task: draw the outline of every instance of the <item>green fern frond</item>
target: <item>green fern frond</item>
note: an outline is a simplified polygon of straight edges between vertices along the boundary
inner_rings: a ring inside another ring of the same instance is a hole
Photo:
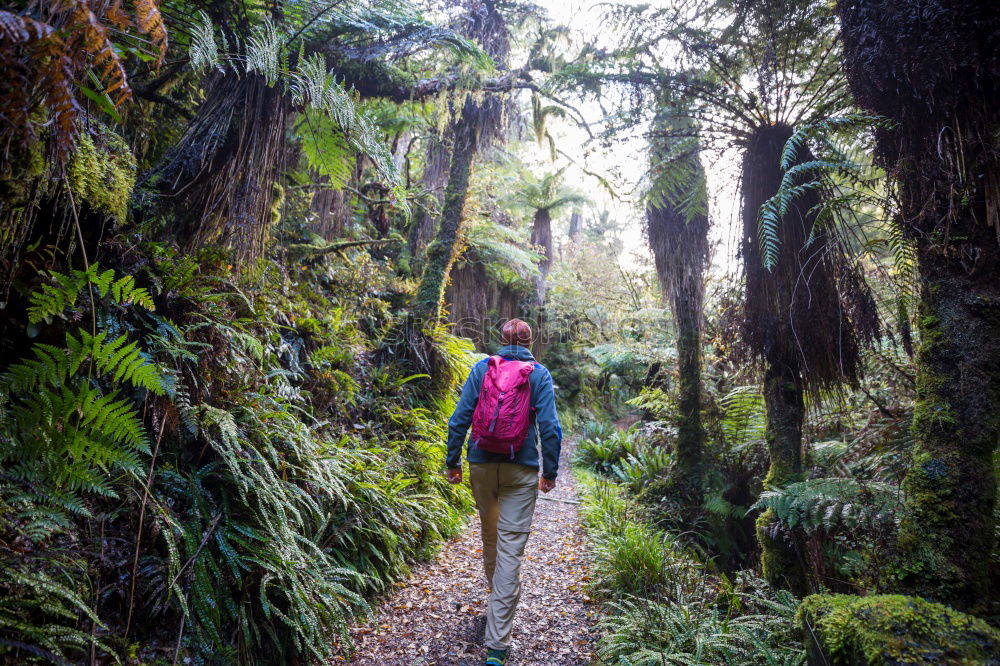
[[[900,502],[900,495],[897,487],[882,482],[861,482],[853,478],[818,478],[791,484],[782,488],[764,492],[750,510],[772,509],[776,520],[790,529],[797,528],[809,533],[820,531],[831,532],[841,528],[852,529],[864,522],[893,520]]]
[[[93,287],[99,297],[103,299],[110,296],[111,302],[117,305],[135,305],[151,311],[155,308],[151,296],[145,288],[137,287],[133,275],[124,275],[115,281],[115,272],[112,268],[101,272],[97,264],[93,264],[85,271],[74,270],[67,274],[51,271],[46,276],[56,284],[46,283],[30,294],[28,311],[30,323],[50,322],[55,317],[63,315],[67,309],[75,307],[82,291],[86,288]]]
[[[245,45],[245,70],[247,74],[256,72],[263,76],[269,86],[277,84],[279,73],[279,58],[282,47],[282,39],[276,26],[268,15],[263,21],[253,27]]]
[[[314,109],[307,109],[301,115],[300,121],[296,126],[296,133],[300,138],[300,146],[310,169],[329,179],[329,187],[336,189],[344,187],[351,180],[355,163],[355,155],[341,128],[329,116]]]
[[[723,410],[722,429],[728,440],[734,445],[763,439],[766,426],[766,414],[763,396],[757,386],[744,386],[735,388],[720,400],[720,405]]]
[[[370,116],[363,111],[356,96],[346,89],[327,68],[325,59],[318,52],[300,59],[297,70],[290,75],[290,93],[294,102],[324,113],[338,125],[342,135],[355,150],[371,158],[382,177],[394,186],[400,186],[401,178],[388,146],[384,142],[376,125]],[[405,195],[398,202],[401,207],[406,208]]]
[[[17,635],[23,644],[22,649],[33,656],[45,659],[51,663],[68,662],[72,656],[81,657],[91,645],[110,654],[115,653],[106,643],[89,632],[77,628],[78,618],[86,617],[98,627],[105,628],[104,624],[79,592],[47,572],[4,564],[0,569],[0,590],[4,591],[0,605],[0,632]],[[40,623],[32,621],[41,612],[50,619]]]
[[[197,18],[190,27],[190,38],[189,57],[192,68],[197,71],[209,68],[214,68],[221,72],[225,71],[221,63],[218,44],[215,38],[215,29],[207,13],[203,10],[199,10],[196,14]]]
[[[891,129],[893,121],[881,116],[862,114],[846,114],[848,115],[830,117],[817,122],[803,125],[794,132],[787,142],[782,152],[780,165],[783,170],[788,170],[795,160],[800,151],[807,147],[809,141],[815,139],[826,139],[837,131],[852,130],[868,131],[874,127]]]
[[[780,165],[784,173],[777,192],[762,204],[758,212],[758,239],[763,265],[769,272],[776,266],[781,243],[779,229],[794,202],[812,190],[825,190],[829,195],[816,212],[818,223],[838,215],[837,211],[847,204],[857,205],[859,194],[853,193],[847,197],[834,195],[838,190],[837,180],[848,183],[859,183],[870,179],[869,173],[871,168],[856,161],[852,155],[838,146],[831,136],[837,132],[868,131],[875,127],[890,128],[892,123],[883,117],[860,114],[850,114],[845,116],[833,117],[799,127],[787,141],[782,151]],[[829,159],[812,159],[796,164],[796,160],[808,151],[810,141],[819,143],[829,155]]]

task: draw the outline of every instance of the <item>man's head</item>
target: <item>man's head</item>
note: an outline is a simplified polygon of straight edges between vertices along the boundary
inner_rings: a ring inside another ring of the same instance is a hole
[[[524,347],[530,347],[532,338],[532,331],[530,327],[527,323],[517,318],[506,321],[501,328],[501,345],[518,345]]]

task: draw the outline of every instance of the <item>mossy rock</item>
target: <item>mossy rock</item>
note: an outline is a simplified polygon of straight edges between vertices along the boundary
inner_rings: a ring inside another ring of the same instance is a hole
[[[797,620],[805,635],[809,664],[815,666],[899,666],[923,664],[972,665],[1000,665],[1000,632],[979,618],[915,597],[888,595],[859,597],[850,595],[813,595],[804,599],[798,611]]]

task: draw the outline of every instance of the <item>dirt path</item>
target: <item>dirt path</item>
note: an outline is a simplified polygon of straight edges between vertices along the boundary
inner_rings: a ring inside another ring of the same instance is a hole
[[[463,535],[445,544],[435,561],[417,568],[412,579],[394,595],[379,606],[375,621],[351,630],[358,650],[350,664],[357,666],[450,665],[477,666],[483,663],[485,650],[482,641],[487,598],[481,562],[480,532],[477,517]],[[522,594],[515,621],[512,652],[508,663],[512,666],[583,666],[591,663],[595,636],[592,629],[597,609],[584,594],[588,577],[583,535],[577,521],[576,492],[568,461],[570,444],[565,444],[558,487],[548,495],[540,495],[522,569]]]

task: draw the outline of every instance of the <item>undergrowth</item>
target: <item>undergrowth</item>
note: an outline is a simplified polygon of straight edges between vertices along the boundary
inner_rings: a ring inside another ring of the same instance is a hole
[[[90,657],[117,663],[179,658],[191,664],[275,664],[325,660],[349,650],[348,623],[446,537],[458,531],[471,504],[466,491],[443,480],[445,425],[456,385],[472,361],[468,345],[439,331],[430,339],[446,362],[436,381],[374,358],[395,317],[388,305],[386,272],[360,250],[348,262],[333,259],[284,271],[274,262],[251,278],[235,278],[226,254],[214,249],[184,256],[167,244],[148,243],[102,261],[116,266],[37,274],[32,282],[15,284],[28,307],[29,323],[19,332],[24,359],[10,358],[0,379],[0,621],[0,657],[17,661],[76,662]]]
[[[581,464],[590,453],[578,457],[576,471],[583,502],[581,516],[588,538],[592,560],[592,592],[602,603],[603,618],[598,626],[602,634],[598,647],[599,663],[620,666],[664,666],[670,664],[804,664],[804,648],[792,628],[798,601],[788,592],[773,589],[748,570],[731,577],[713,572],[676,534],[656,527],[648,509],[632,499],[627,485],[598,474]]]

